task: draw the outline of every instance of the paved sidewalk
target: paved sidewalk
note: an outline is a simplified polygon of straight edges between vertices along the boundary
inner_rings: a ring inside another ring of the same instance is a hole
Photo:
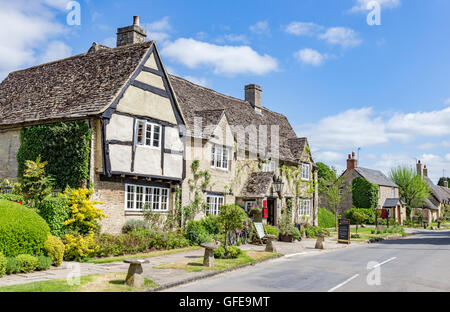
[[[58,268],[53,267],[48,271],[25,274],[18,274],[6,276],[0,279],[0,286],[6,286],[59,279],[67,279],[68,276],[72,276],[78,272],[83,276],[95,274],[120,273],[127,273],[129,265],[121,262],[102,264],[65,262]],[[152,280],[160,285],[165,285],[204,277],[210,275],[211,271],[195,272],[188,272],[184,270],[164,269],[155,269],[154,266],[167,263],[195,260],[203,257],[204,249],[191,251],[150,258],[150,263],[142,265],[145,273],[145,277]],[[277,252],[287,256],[300,253],[320,253],[324,251],[314,249],[316,239],[306,239],[299,242],[290,243],[280,242],[274,242]],[[364,245],[367,243],[357,243],[355,242],[350,245],[337,244],[327,238],[324,243],[325,251],[354,247],[360,245]],[[245,245],[240,248],[244,250],[253,250],[264,251],[266,245]]]

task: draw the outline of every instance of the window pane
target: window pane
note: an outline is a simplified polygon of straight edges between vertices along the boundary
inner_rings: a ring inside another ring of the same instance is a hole
[[[145,190],[145,200],[146,208],[148,209],[152,209],[153,207],[153,199],[152,188],[148,187],[146,187]]]
[[[153,210],[160,210],[160,189],[158,188],[154,188],[153,191]]]
[[[161,210],[166,211],[168,210],[168,189],[161,189]]]
[[[134,186],[130,185],[128,185],[127,188],[127,209],[134,209]]]
[[[224,169],[228,169],[228,150],[225,148],[224,147],[222,151],[223,157],[222,168]]]
[[[152,127],[149,123],[146,127],[146,143],[144,143],[148,146],[151,146],[152,132]]]
[[[155,147],[159,147],[160,145],[160,136],[161,128],[158,126],[154,126],[153,142],[153,146]]]
[[[144,143],[144,129],[145,123],[141,122],[138,123],[137,134],[137,144],[139,145],[143,145]]]
[[[215,165],[215,146],[212,146],[211,155],[211,166],[214,167]]]
[[[141,210],[143,209],[144,199],[144,194],[143,196],[144,191],[144,187],[140,186],[136,186],[136,205],[135,209]]]

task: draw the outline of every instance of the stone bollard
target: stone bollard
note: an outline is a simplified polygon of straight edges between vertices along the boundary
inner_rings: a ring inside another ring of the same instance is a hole
[[[277,252],[275,247],[273,243],[276,239],[277,237],[273,235],[266,235],[265,238],[267,238],[267,243],[266,245],[265,252],[275,253]]]
[[[199,245],[205,249],[205,251],[203,265],[206,267],[213,267],[215,266],[214,249],[215,251],[218,247],[216,244],[212,243],[208,243],[204,244]]]
[[[149,261],[144,259],[127,259],[129,260],[124,260],[124,264],[125,263],[131,264],[130,265],[126,279],[126,284],[129,286],[137,288],[141,288],[145,286],[145,280],[143,275],[143,271],[142,264],[147,263],[149,263]]]
[[[324,249],[324,245],[325,235],[323,234],[317,234],[316,237],[317,235],[317,240],[316,242],[315,249],[319,249],[323,250]]]

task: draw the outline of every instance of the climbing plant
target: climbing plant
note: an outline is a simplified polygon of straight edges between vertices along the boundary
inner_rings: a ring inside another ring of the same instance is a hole
[[[46,173],[54,178],[56,187],[62,190],[67,187],[76,188],[80,187],[89,177],[89,164],[90,146],[91,130],[88,124],[83,121],[77,121],[73,122],[63,122],[46,125],[40,125],[21,129],[21,144],[17,154],[18,168],[18,176],[20,180],[23,177],[26,161],[31,160],[35,160],[40,156],[43,161],[48,163],[46,167]]]
[[[376,209],[378,205],[378,185],[373,184],[368,181],[365,178],[359,177],[352,180],[352,193],[353,205],[358,208],[365,208]]]

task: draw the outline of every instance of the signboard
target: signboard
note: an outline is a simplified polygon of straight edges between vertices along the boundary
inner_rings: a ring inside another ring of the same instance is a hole
[[[338,235],[338,243],[346,244],[350,244],[350,220],[348,219],[341,219],[339,220]]]
[[[264,218],[268,218],[269,215],[268,208],[264,208],[263,211],[263,216]]]
[[[254,223],[257,233],[257,234],[260,239],[264,237],[265,237],[264,226],[263,228],[263,223]]]

